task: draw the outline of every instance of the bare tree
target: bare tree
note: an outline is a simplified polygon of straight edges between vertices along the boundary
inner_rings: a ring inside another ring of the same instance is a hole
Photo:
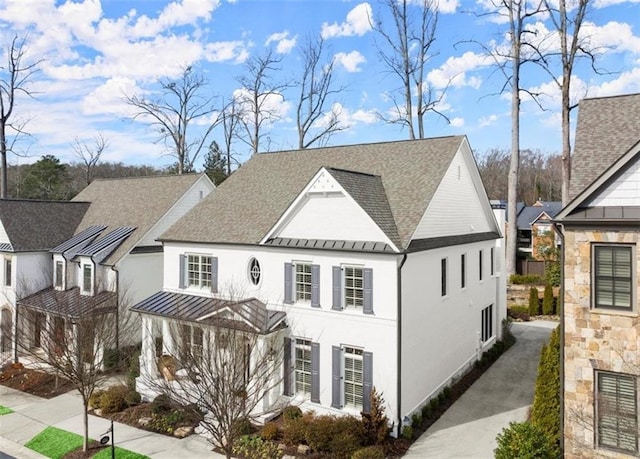
[[[85,173],[86,185],[88,185],[93,181],[95,168],[100,160],[102,154],[108,145],[108,142],[100,132],[94,138],[93,146],[90,146],[83,142],[82,142],[76,137],[72,146],[74,152],[74,156],[81,162],[85,169]]]
[[[373,26],[386,46],[378,46],[378,54],[390,73],[398,78],[402,85],[391,95],[397,116],[390,118],[384,115],[380,115],[386,122],[397,123],[408,128],[410,139],[425,138],[424,117],[429,112],[435,113],[450,121],[437,107],[443,98],[447,88],[437,92],[426,80],[427,66],[434,54],[431,49],[435,41],[438,19],[438,2],[431,0],[380,0],[393,20],[393,25],[387,28],[382,22],[378,22]],[[413,8],[418,8],[420,11],[414,12]]]
[[[160,84],[162,96],[155,98],[147,98],[136,95],[125,95],[124,100],[136,109],[133,119],[141,119],[158,129],[162,141],[168,144],[172,155],[177,161],[177,173],[181,174],[194,169],[194,164],[202,150],[208,148],[207,139],[220,120],[213,102],[215,97],[208,95],[207,82],[202,75],[197,72],[189,65],[183,71],[181,76],[174,80],[161,80]],[[193,134],[193,125],[197,122],[207,126],[196,135]]]
[[[299,96],[296,113],[297,117],[297,126],[300,149],[305,149],[317,142],[325,144],[332,134],[347,128],[340,124],[339,113],[332,108],[327,113],[328,98],[345,90],[344,86],[338,87],[334,85],[333,74],[335,61],[331,58],[328,62],[323,60],[324,40],[320,38],[308,38],[306,45],[300,51],[302,62],[302,73],[297,84],[299,88]]]
[[[252,155],[259,152],[262,141],[266,135],[264,130],[267,124],[273,123],[281,118],[279,103],[284,101],[283,90],[289,86],[289,82],[274,81],[272,76],[280,71],[281,58],[274,56],[273,50],[269,50],[265,55],[251,57],[245,64],[245,75],[240,76],[236,79],[242,86],[234,95],[241,108],[242,115],[240,119],[246,133],[246,137],[240,137],[251,149]]]
[[[264,336],[245,324],[235,319],[218,317],[199,322],[174,320],[168,328],[170,335],[163,334],[164,355],[160,357],[160,370],[166,378],[146,378],[144,384],[157,392],[168,395],[171,399],[183,406],[195,404],[205,413],[200,425],[206,435],[215,447],[220,448],[228,459],[232,457],[234,443],[242,434],[239,423],[250,419],[256,411],[263,411],[263,405],[270,397],[274,399],[282,378],[283,338],[280,330]]]
[[[232,161],[238,163],[238,162],[233,153],[233,145],[235,141],[239,136],[239,129],[241,125],[243,117],[242,106],[236,99],[232,99],[229,103],[225,105],[220,115],[224,139],[224,150],[223,152],[226,156],[227,176],[231,175],[231,169]]]
[[[7,198],[7,153],[12,150],[18,136],[23,133],[25,123],[15,122],[14,110],[20,94],[32,97],[34,93],[28,87],[42,60],[37,60],[31,63],[26,63],[26,39],[15,35],[5,51],[6,64],[0,67],[0,157],[1,177],[0,198]],[[9,132],[14,132],[13,138],[9,140]]]

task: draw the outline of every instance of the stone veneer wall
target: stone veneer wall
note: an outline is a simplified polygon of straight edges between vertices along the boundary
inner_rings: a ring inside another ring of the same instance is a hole
[[[594,427],[594,370],[605,370],[631,374],[640,374],[640,361],[638,357],[639,339],[638,301],[640,292],[636,284],[635,299],[635,312],[603,311],[591,311],[591,246],[593,242],[629,243],[637,245],[635,270],[638,274],[640,255],[639,233],[633,232],[567,229],[565,233],[565,290],[564,297],[565,343],[564,359],[565,363],[564,392],[565,423],[564,428],[565,458],[620,458],[635,457],[623,453],[595,448]]]

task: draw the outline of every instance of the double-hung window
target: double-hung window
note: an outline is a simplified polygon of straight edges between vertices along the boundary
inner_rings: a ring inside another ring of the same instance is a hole
[[[82,265],[82,292],[86,294],[93,294],[93,266],[87,262]]]
[[[482,342],[486,342],[493,337],[493,305],[489,305],[481,311],[481,338]]]
[[[345,308],[354,308],[361,309],[364,314],[374,314],[373,305],[373,269],[360,266],[346,265],[341,266],[335,266],[332,268],[333,310],[341,310]]]
[[[310,302],[310,307],[320,307],[320,266],[307,262],[292,262],[284,264],[284,303],[291,304],[298,302]]]
[[[344,405],[351,406],[360,409],[363,407],[363,350],[358,348],[350,347],[345,347],[344,352]]]
[[[633,262],[634,246],[626,245],[593,245],[593,308],[632,310],[633,296],[632,291],[634,272]]]
[[[12,283],[12,262],[11,258],[5,258],[4,261],[4,285],[7,287],[11,287]]]
[[[311,264],[303,263],[295,263],[295,297],[296,301],[310,301],[311,299],[312,281]]]
[[[365,352],[362,348],[346,345],[341,347],[333,345],[332,352],[332,406],[336,408],[350,407],[368,413],[370,409],[370,396],[373,385],[373,356],[371,352]]]
[[[638,453],[638,432],[637,377],[623,374],[596,371],[596,421],[597,447],[618,450],[634,454]]]
[[[182,349],[183,353],[182,358],[187,361],[193,359],[193,361],[197,362],[201,361],[203,353],[203,342],[204,340],[203,331],[200,327],[187,324],[183,324],[182,329],[182,343],[183,347]]]
[[[64,275],[64,265],[63,261],[57,260],[55,263],[55,287],[59,289],[63,289]]]
[[[363,269],[359,267],[354,267],[346,266],[344,269],[344,285],[345,307],[362,307],[363,305],[364,292],[363,285]]]
[[[295,339],[295,392],[303,394],[311,394],[312,378],[312,365],[311,342],[310,340],[302,339]]]
[[[201,255],[188,255],[187,262],[187,278],[189,287],[204,288],[211,288],[211,277],[212,269],[211,256]]]

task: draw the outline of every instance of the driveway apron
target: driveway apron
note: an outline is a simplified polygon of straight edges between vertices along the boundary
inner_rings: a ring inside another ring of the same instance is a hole
[[[416,441],[404,457],[425,459],[430,458],[445,459],[472,458],[476,459],[493,458],[493,451],[497,445],[495,439],[498,433],[512,421],[525,421],[527,412],[533,400],[538,361],[542,345],[547,342],[551,332],[558,324],[554,322],[539,321],[524,323],[513,323],[512,330],[517,339],[516,344],[498,359],[450,408],[447,412]]]

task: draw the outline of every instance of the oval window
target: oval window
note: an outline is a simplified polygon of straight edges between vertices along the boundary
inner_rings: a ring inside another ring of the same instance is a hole
[[[259,284],[261,276],[261,270],[259,262],[256,258],[252,258],[249,262],[249,279],[252,284],[257,286]]]

